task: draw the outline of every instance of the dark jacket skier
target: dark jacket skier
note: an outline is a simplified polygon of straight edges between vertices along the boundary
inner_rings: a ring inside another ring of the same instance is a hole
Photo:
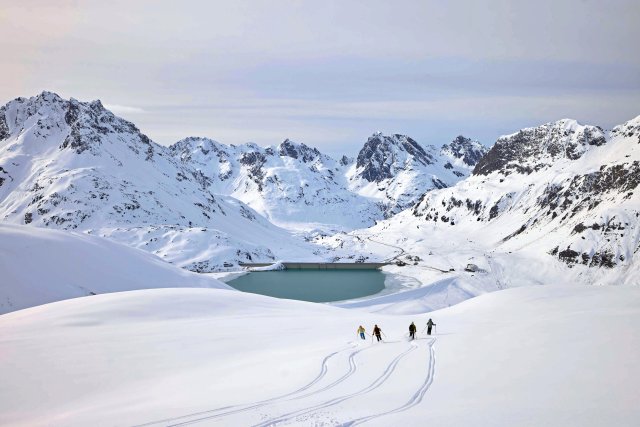
[[[378,342],[382,340],[381,336],[382,330],[378,327],[377,323],[374,327],[373,332],[376,337]]]
[[[416,327],[414,323],[415,322],[412,322],[409,327],[410,338],[413,340],[414,338],[415,340]]]
[[[430,335],[431,335],[432,327],[436,325],[432,320],[433,319],[429,319],[427,323],[427,334]]]

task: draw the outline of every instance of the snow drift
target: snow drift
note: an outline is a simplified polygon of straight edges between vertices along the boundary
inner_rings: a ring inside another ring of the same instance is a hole
[[[153,288],[186,287],[229,288],[225,284],[213,278],[190,272],[167,263],[155,256],[102,238],[74,233],[5,224],[0,223],[0,268],[1,276],[0,297],[0,314],[70,298],[129,290]]]

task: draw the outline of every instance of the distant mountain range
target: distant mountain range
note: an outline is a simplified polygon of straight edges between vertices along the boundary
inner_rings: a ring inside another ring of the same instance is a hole
[[[584,126],[573,120],[561,120],[500,137],[491,149],[461,135],[443,146],[423,146],[406,135],[373,133],[354,159],[344,156],[338,161],[307,145],[287,140],[274,147],[261,147],[255,144],[225,145],[207,138],[188,137],[166,148],[151,141],[135,125],[112,114],[98,101],[65,100],[50,91],[37,96],[13,100],[0,108],[0,220],[9,223],[77,230],[110,238],[146,250],[180,266],[196,271],[210,271],[243,261],[267,261],[293,255],[297,259],[333,259],[335,252],[309,242],[311,236],[370,227],[377,223],[400,224],[410,216],[438,226],[472,230],[489,227],[498,244],[518,246],[540,244],[542,249],[563,263],[600,267],[627,266],[638,253],[640,204],[636,190],[640,179],[640,116],[607,132],[596,126]]]

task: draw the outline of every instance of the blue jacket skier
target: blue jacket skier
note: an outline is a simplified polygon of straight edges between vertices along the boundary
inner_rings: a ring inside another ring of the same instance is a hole
[[[364,340],[365,338],[365,333],[366,333],[365,329],[361,324],[357,330],[358,334],[359,334],[361,339]]]

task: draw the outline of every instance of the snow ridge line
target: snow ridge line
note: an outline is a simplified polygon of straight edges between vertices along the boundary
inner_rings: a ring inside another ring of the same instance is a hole
[[[319,374],[311,381],[302,387],[286,394],[256,402],[246,404],[232,405],[214,409],[150,422],[133,426],[134,427],[145,427],[160,424],[175,426],[183,425],[202,420],[222,417],[242,412],[260,407],[276,401],[290,397],[307,390],[324,378],[328,371],[328,361],[340,353],[353,349],[356,345],[352,345],[346,347],[329,354],[323,359]],[[355,363],[352,358],[364,348],[350,353],[349,360],[350,367],[348,373],[319,391],[323,391],[336,385],[355,372]],[[210,416],[193,420],[188,420],[188,418],[201,416],[210,414]],[[295,398],[306,397],[311,394],[306,394]],[[178,424],[165,424],[178,421]],[[227,412],[217,413],[221,411]]]
[[[356,419],[341,425],[341,427],[350,427],[365,423],[371,420],[395,413],[403,412],[421,403],[426,393],[432,384],[435,377],[435,367],[436,359],[434,345],[437,338],[433,338],[429,343],[429,355],[430,355],[427,375],[424,381],[418,389],[409,400],[409,401],[400,407],[378,414]]]
[[[394,358],[392,362],[387,367],[383,373],[368,386],[356,392],[352,393],[336,398],[327,401],[310,407],[284,414],[279,417],[268,420],[259,424],[254,425],[253,427],[265,427],[274,426],[280,422],[287,421],[298,416],[306,414],[335,405],[355,397],[366,394],[380,387],[391,375],[395,370],[399,362],[408,354],[418,348],[417,344],[412,342],[409,348]]]

